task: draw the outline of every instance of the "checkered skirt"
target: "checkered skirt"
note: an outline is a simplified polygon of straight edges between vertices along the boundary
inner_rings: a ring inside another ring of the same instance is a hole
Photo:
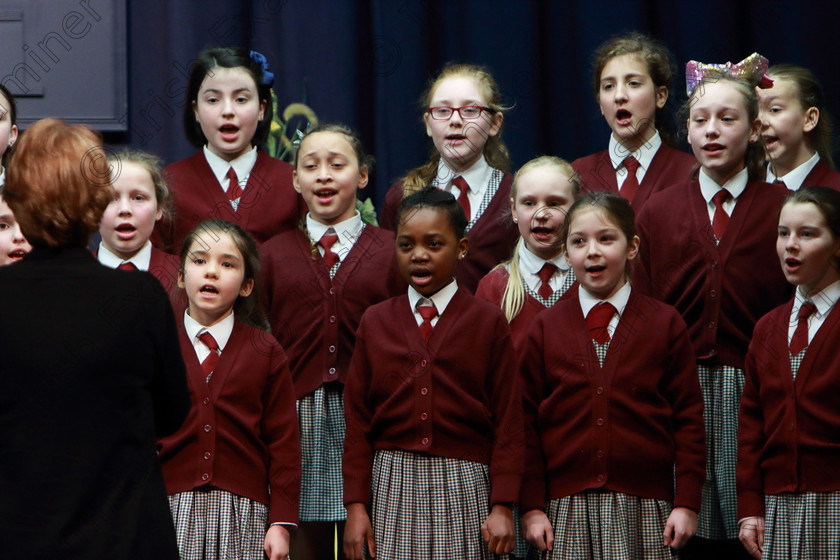
[[[809,493],[769,495],[765,496],[765,535],[762,560],[787,560],[836,559],[840,558],[840,492],[818,493]]]
[[[591,560],[612,559],[667,560],[677,557],[663,542],[664,527],[672,509],[670,502],[638,497],[616,492],[590,491],[550,500],[547,515],[554,531],[554,546],[552,551],[540,553],[540,560]]]
[[[489,498],[490,492],[489,469],[487,465],[449,458],[423,455],[397,450],[386,450],[375,453],[372,475],[372,521],[379,560],[402,560],[503,559],[509,555],[491,555],[481,535],[480,527],[490,512]]]
[[[346,519],[346,510],[343,503],[342,457],[345,429],[343,390],[339,384],[328,384],[321,387],[297,401],[297,409],[301,439],[302,471],[299,517],[301,521],[340,521]]]
[[[711,367],[698,363],[698,374],[704,401],[704,414],[707,455],[706,479],[703,486],[701,511],[698,517],[698,536],[708,539],[738,539],[736,480],[738,414],[744,383],[744,371],[738,368],[722,365]]]
[[[169,496],[170,509],[174,522],[180,556],[182,560],[263,560],[264,556],[263,548],[268,516],[268,506],[217,488],[198,489]]]

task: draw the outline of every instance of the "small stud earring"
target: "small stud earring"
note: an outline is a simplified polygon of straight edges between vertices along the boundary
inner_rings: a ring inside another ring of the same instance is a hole
[[[518,222],[518,220],[515,216],[513,219],[513,223],[517,224]]]

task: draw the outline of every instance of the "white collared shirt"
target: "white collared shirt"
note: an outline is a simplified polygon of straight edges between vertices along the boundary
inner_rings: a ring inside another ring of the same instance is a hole
[[[554,264],[558,269],[548,282],[553,291],[557,291],[563,286],[566,276],[570,268],[562,252],[551,259],[546,261],[534,254],[529,250],[524,242],[521,242],[518,249],[520,274],[525,283],[532,291],[537,292],[542,282],[538,274],[539,272],[546,263]]]
[[[457,173],[450,169],[442,157],[439,161],[437,175],[431,184],[440,189],[449,192],[457,199],[460,194],[460,190],[452,184],[452,180],[459,176],[463,177],[469,186],[468,199],[470,204],[471,216],[467,216],[468,222],[472,221],[477,217],[477,213],[485,194],[493,171],[483,155],[468,169],[461,173]]]
[[[716,193],[722,189],[728,190],[731,196],[723,205],[723,209],[727,214],[731,216],[738,198],[745,190],[749,177],[747,168],[743,169],[731,179],[722,186],[718,185],[701,167],[698,177],[702,195],[706,202],[710,223],[713,223],[714,215],[716,208],[713,199]]]
[[[788,173],[778,178],[772,170],[772,164],[768,162],[767,171],[766,182],[771,183],[777,180],[782,181],[788,190],[795,191],[801,187],[807,177],[820,160],[819,154],[816,151],[811,158]]]
[[[257,150],[256,146],[233,160],[228,162],[214,153],[205,144],[203,151],[206,160],[218,182],[222,191],[226,193],[228,189],[230,181],[227,176],[230,168],[232,167],[236,173],[239,185],[244,192],[248,179],[257,159]],[[238,200],[232,202],[235,211],[237,207],[239,198]]]
[[[657,130],[654,135],[637,150],[631,153],[623,146],[618,142],[612,134],[610,136],[608,152],[612,166],[616,173],[617,186],[620,190],[627,176],[627,171],[623,165],[624,160],[629,156],[633,156],[639,163],[636,173],[636,178],[640,185],[655,155],[662,144],[662,140]]]
[[[312,218],[310,213],[307,213],[306,220],[307,230],[312,240],[317,244],[323,235],[327,234],[330,230],[337,235],[338,239],[331,247],[331,251],[335,253],[339,256],[339,262],[343,262],[345,258],[350,251],[361,234],[364,227],[359,211],[356,211],[354,216],[332,226],[328,226],[317,221]],[[317,245],[320,254],[323,257],[325,250],[322,246]]]
[[[100,263],[110,268],[116,269],[120,264],[127,263],[131,263],[139,270],[148,271],[150,267],[150,262],[152,251],[152,245],[148,239],[143,247],[133,256],[130,259],[124,260],[106,247],[105,243],[100,241],[97,257]]]
[[[204,326],[190,316],[187,309],[184,314],[184,325],[188,338],[192,341],[199,363],[203,362],[210,352],[209,348],[199,339],[199,336],[205,332],[209,332],[213,337],[218,345],[220,354],[223,352],[232,332],[234,324],[234,314],[232,309],[227,316],[215,324],[209,327]]]
[[[808,318],[808,343],[810,344],[818,330],[822,326],[838,299],[840,299],[840,281],[837,281],[816,294],[806,299],[801,292],[801,286],[796,289],[789,325],[788,334],[788,343],[790,343],[798,324],[798,317],[799,309],[805,301],[811,301],[816,307],[816,311]]]
[[[631,289],[629,280],[611,297],[605,300],[601,300],[587,291],[583,286],[579,286],[579,300],[584,317],[586,318],[594,306],[603,302],[607,302],[613,305],[617,312],[612,318],[608,326],[608,330],[611,337],[615,331],[626,306],[629,300]]]
[[[423,322],[423,318],[417,310],[417,305],[422,299],[424,303],[431,301],[439,314],[430,321],[432,327],[436,326],[440,316],[443,314],[446,308],[457,291],[457,283],[454,278],[450,283],[428,298],[422,295],[409,285],[408,290],[408,297],[410,306],[419,327]]]

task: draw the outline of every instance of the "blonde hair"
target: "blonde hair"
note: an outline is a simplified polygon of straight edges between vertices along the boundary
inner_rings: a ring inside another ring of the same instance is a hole
[[[521,311],[525,301],[525,287],[519,266],[520,262],[519,252],[524,241],[520,236],[510,261],[498,266],[507,266],[509,272],[508,279],[501,301],[501,307],[509,323],[513,321]],[[558,157],[550,156],[542,156],[531,160],[522,166],[517,172],[511,188],[511,197],[515,202],[519,180],[527,172],[537,168],[548,167],[554,168],[557,172],[567,177],[572,187],[573,200],[577,200],[580,194],[581,184],[580,179],[568,162]]]
[[[502,104],[500,88],[488,69],[482,66],[470,64],[448,64],[434,80],[430,82],[421,99],[424,113],[432,103],[432,97],[435,91],[444,80],[455,77],[465,77],[474,79],[489,108],[493,114],[504,112],[505,108]],[[429,160],[423,165],[408,172],[403,179],[403,197],[418,191],[430,184],[436,175],[441,155],[437,150],[433,150]],[[510,171],[510,159],[509,152],[501,137],[502,131],[501,127],[496,135],[488,137],[483,150],[483,154],[489,166],[506,172]]]

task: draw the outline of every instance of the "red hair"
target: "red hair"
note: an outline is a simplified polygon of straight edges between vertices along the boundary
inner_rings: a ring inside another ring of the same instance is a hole
[[[96,133],[81,125],[71,125],[59,119],[48,118],[39,121],[27,129],[17,143],[7,174],[4,197],[17,219],[24,235],[33,245],[48,246],[86,246],[91,234],[97,230],[105,209],[114,196],[106,156]]]

